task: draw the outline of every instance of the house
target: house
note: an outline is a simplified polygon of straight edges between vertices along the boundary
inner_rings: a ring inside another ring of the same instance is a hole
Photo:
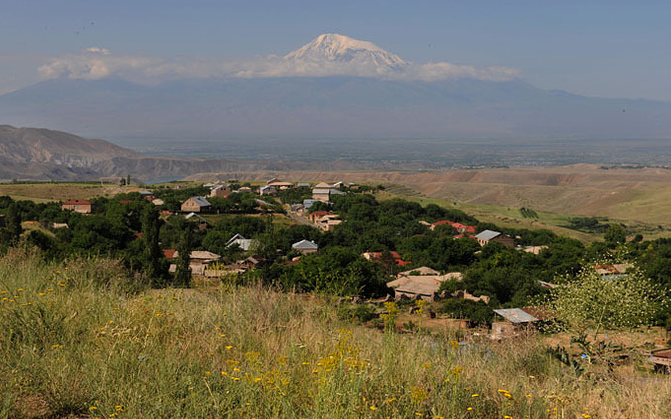
[[[51,226],[52,229],[69,228],[68,224],[66,223],[52,223]]]
[[[277,189],[273,186],[265,185],[267,186],[262,186],[259,190],[259,194],[263,196],[264,195],[272,195],[276,193],[277,191]]]
[[[316,185],[315,186],[316,189],[331,189],[335,187],[331,184],[325,183],[326,182],[321,182]]]
[[[165,204],[164,200],[160,199],[161,198],[156,198],[151,201],[153,205],[157,206],[161,206]]]
[[[520,248],[522,251],[536,255],[537,255],[543,250],[548,248],[548,246],[544,245],[540,246],[527,246],[523,248]]]
[[[239,268],[239,272],[245,272],[246,270],[253,269],[257,267],[266,261],[255,255],[252,255],[243,260],[236,261],[236,264]]]
[[[166,259],[174,259],[175,257],[176,249],[163,249],[162,251]]]
[[[461,277],[461,273],[455,272],[442,275],[439,272],[427,267],[423,267],[415,269],[397,274],[396,279],[387,283],[387,287],[394,289],[396,299],[406,298],[415,299],[422,299],[429,302],[432,302],[440,298],[438,291],[442,283],[449,280],[459,280]]]
[[[232,191],[229,185],[220,184],[215,186],[211,188],[209,197],[227,198],[230,194]]]
[[[306,188],[310,188],[311,186],[311,184],[306,182],[301,182],[296,185],[299,188],[305,187]]]
[[[251,187],[247,187],[243,186],[238,189],[237,192],[242,193],[250,193],[252,192],[252,188]]]
[[[267,186],[272,186],[279,190],[284,190],[292,188],[295,186],[294,183],[290,182],[285,182],[278,179],[277,179],[267,182]]]
[[[308,240],[305,239],[298,242],[292,244],[292,249],[297,250],[304,254],[314,253],[318,251],[318,246],[315,242]]]
[[[257,245],[257,241],[253,239],[245,239],[241,234],[236,234],[226,243],[226,247],[231,247],[235,245],[239,246],[241,250],[246,252]]]
[[[208,211],[211,205],[205,197],[199,196],[195,196],[187,199],[181,206],[181,211],[184,212],[195,212],[195,213]]]
[[[341,196],[346,195],[346,193],[341,191],[337,189],[331,189],[329,193],[330,198],[331,197],[336,196]]]
[[[382,262],[383,252],[366,252],[361,255],[366,259],[373,262]],[[399,266],[403,266],[413,263],[409,261],[404,261],[396,251],[390,251],[389,253],[395,265]]]
[[[339,219],[337,214],[331,214],[324,216],[316,221],[316,225],[321,229],[325,231],[334,231],[335,227],[341,224],[342,220]]]
[[[332,213],[327,211],[321,210],[311,212],[308,216],[311,222],[316,223],[318,219],[322,218],[323,216],[332,214],[335,215],[335,213]]]
[[[502,244],[508,247],[514,247],[514,240],[510,237],[502,233],[495,231],[489,230],[485,230],[475,236],[475,238],[481,246],[485,246],[487,244],[491,242],[497,242]]]
[[[468,226],[458,222],[454,222],[449,220],[442,220],[433,223],[429,225],[430,230],[435,230],[435,228],[441,225],[448,225],[454,228],[458,233],[462,234],[471,234],[476,232],[476,226]],[[427,225],[428,223],[423,222]]]
[[[208,251],[192,251],[189,256],[190,256],[189,266],[191,270],[191,275],[196,275],[205,276],[208,268],[210,264],[217,262],[221,260],[221,256]],[[168,271],[172,273],[176,272],[176,264],[171,264]],[[171,259],[177,259],[179,256],[179,251],[173,251]],[[169,249],[165,249],[163,254],[167,256]]]
[[[202,251],[196,250],[190,252],[190,259],[191,263],[209,264],[209,263],[221,260],[221,256],[211,252],[207,251]],[[180,253],[176,250],[173,254],[173,258],[178,258]]]
[[[496,340],[500,340],[504,338],[509,338],[527,333],[531,330],[535,330],[534,324],[540,320],[521,308],[513,308],[509,309],[497,309],[493,311],[503,319],[492,323],[491,339]]]
[[[316,188],[312,190],[312,199],[327,203],[330,202],[332,196],[341,195],[345,195],[345,193],[336,189],[328,188]]]
[[[73,199],[68,201],[67,201],[62,204],[62,210],[68,210],[84,214],[88,214],[92,213],[94,205],[93,202],[86,200]]]
[[[599,264],[595,265],[595,269],[599,275],[603,278],[610,278],[614,279],[622,276],[626,274],[629,269],[633,268],[633,264],[628,263],[626,264]]]
[[[312,199],[314,200],[323,202],[328,203],[330,199],[330,189],[324,188],[316,188],[312,190]]]
[[[303,201],[303,205],[305,209],[305,210],[309,210],[315,202],[321,202],[321,201],[314,199],[304,199]]]
[[[339,219],[339,215],[337,214],[321,210],[319,211],[315,211],[308,216],[310,220],[315,224],[321,229],[325,231],[333,231],[336,226],[342,223],[342,220]]]
[[[185,219],[188,220],[195,220],[197,221],[199,225],[199,229],[206,229],[209,225],[208,221],[206,219],[199,215],[194,212],[192,212],[186,215],[185,214]]]

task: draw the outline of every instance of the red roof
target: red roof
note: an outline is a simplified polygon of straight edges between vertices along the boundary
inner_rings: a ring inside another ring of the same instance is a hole
[[[395,251],[391,251],[389,252],[394,261],[394,263],[399,266],[404,266],[411,263],[410,261],[406,261],[402,260],[401,256]],[[383,254],[383,252],[368,252],[369,256],[370,254],[371,261],[376,262],[380,262]]]
[[[451,226],[456,223],[449,220],[442,220],[440,221],[439,221],[432,223],[433,226],[446,225],[446,224]]]
[[[92,202],[87,200],[71,199],[71,200],[64,202],[63,205],[90,205],[94,204]]]
[[[134,201],[127,199],[125,199],[123,200],[118,201],[122,204],[128,204]]]
[[[470,226],[466,226],[465,229],[466,233],[475,233],[476,231],[476,226],[474,226],[468,225]]]
[[[176,251],[176,249],[163,249],[163,253],[166,259],[173,259]]]

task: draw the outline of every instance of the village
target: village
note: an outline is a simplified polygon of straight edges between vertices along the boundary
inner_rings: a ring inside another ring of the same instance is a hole
[[[482,319],[470,320],[466,311],[437,314],[441,301],[456,300],[487,310],[490,314],[487,318],[490,339],[497,340],[527,335],[549,320],[551,315],[541,307],[522,305],[518,307],[501,307],[500,303],[489,306],[492,296],[478,292],[474,295],[463,282],[464,273],[459,270],[437,270],[425,265],[415,265],[412,260],[404,260],[398,250],[380,249],[367,249],[358,256],[383,268],[384,291],[366,300],[355,294],[352,300],[358,304],[372,304],[372,311],[377,318],[385,313],[383,302],[394,301],[408,307],[411,315],[416,307],[413,302],[420,300],[430,304],[425,315],[438,325],[443,318],[445,323],[465,331],[482,324]],[[161,194],[147,190],[140,190],[136,193],[144,200],[159,208],[162,219],[166,221],[173,217],[181,217],[190,223],[185,225],[202,233],[216,226],[212,216],[219,214],[222,210],[210,202],[238,196],[247,196],[261,216],[281,216],[293,223],[323,233],[336,231],[345,221],[338,212],[333,211],[334,201],[350,193],[373,192],[369,188],[345,182],[289,182],[274,178],[258,185],[242,186],[235,181],[218,181],[202,184],[201,188],[206,194],[189,197],[179,203],[178,211],[166,208],[165,200],[154,195]],[[279,248],[271,257],[258,251],[264,246],[252,235],[246,237],[236,230],[222,243],[227,255],[218,254],[202,245],[189,253],[189,268],[193,283],[210,284],[242,277],[278,261],[283,268],[296,267],[305,255],[318,255],[321,250],[315,235],[291,242],[286,252]],[[491,244],[536,256],[548,248],[547,244],[528,243],[516,246],[514,237],[489,228],[479,229],[477,224],[441,219],[430,222],[424,219],[417,219],[418,231],[437,232],[448,230],[451,240],[467,240],[478,245],[471,248],[474,254],[481,253],[479,249]],[[89,200],[73,199],[62,203],[61,209],[84,214],[93,214],[95,203]],[[168,273],[176,273],[179,253],[175,248],[161,248],[162,254],[169,264]],[[594,265],[600,275],[622,275],[630,265]],[[536,280],[537,288],[550,289],[557,286],[545,278]],[[68,228],[67,223],[52,223],[52,229]],[[122,198],[119,203],[127,205],[134,201]],[[135,233],[135,238],[142,238],[141,233]],[[175,189],[179,190],[184,187],[178,184]]]

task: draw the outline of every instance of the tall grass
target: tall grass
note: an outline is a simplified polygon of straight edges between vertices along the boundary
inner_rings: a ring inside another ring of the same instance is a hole
[[[117,262],[106,259],[80,259],[56,263],[44,262],[31,251],[13,249],[0,262],[0,417],[135,417],[378,418],[449,418],[523,418],[596,417],[666,418],[670,414],[671,386],[667,379],[641,374],[601,381],[576,375],[546,354],[545,347],[534,337],[497,346],[485,342],[459,345],[448,332],[440,336],[387,333],[343,323],[326,296],[285,294],[259,287],[221,288],[215,291],[146,289],[142,278],[129,278]]]

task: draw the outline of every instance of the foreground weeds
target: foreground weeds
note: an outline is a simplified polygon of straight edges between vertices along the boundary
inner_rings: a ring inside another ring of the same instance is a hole
[[[196,290],[148,290],[140,278],[128,278],[118,262],[105,259],[82,259],[59,263],[42,262],[38,255],[14,249],[0,261],[0,417],[34,418],[79,417],[177,418],[228,417],[283,418],[589,418],[665,418],[670,416],[671,387],[667,378],[642,375],[632,378],[597,379],[579,376],[547,354],[546,348],[533,338],[500,345],[485,343],[458,344],[451,336],[404,335],[362,328],[342,323],[326,297],[283,294],[259,287],[221,289],[207,293]]]

